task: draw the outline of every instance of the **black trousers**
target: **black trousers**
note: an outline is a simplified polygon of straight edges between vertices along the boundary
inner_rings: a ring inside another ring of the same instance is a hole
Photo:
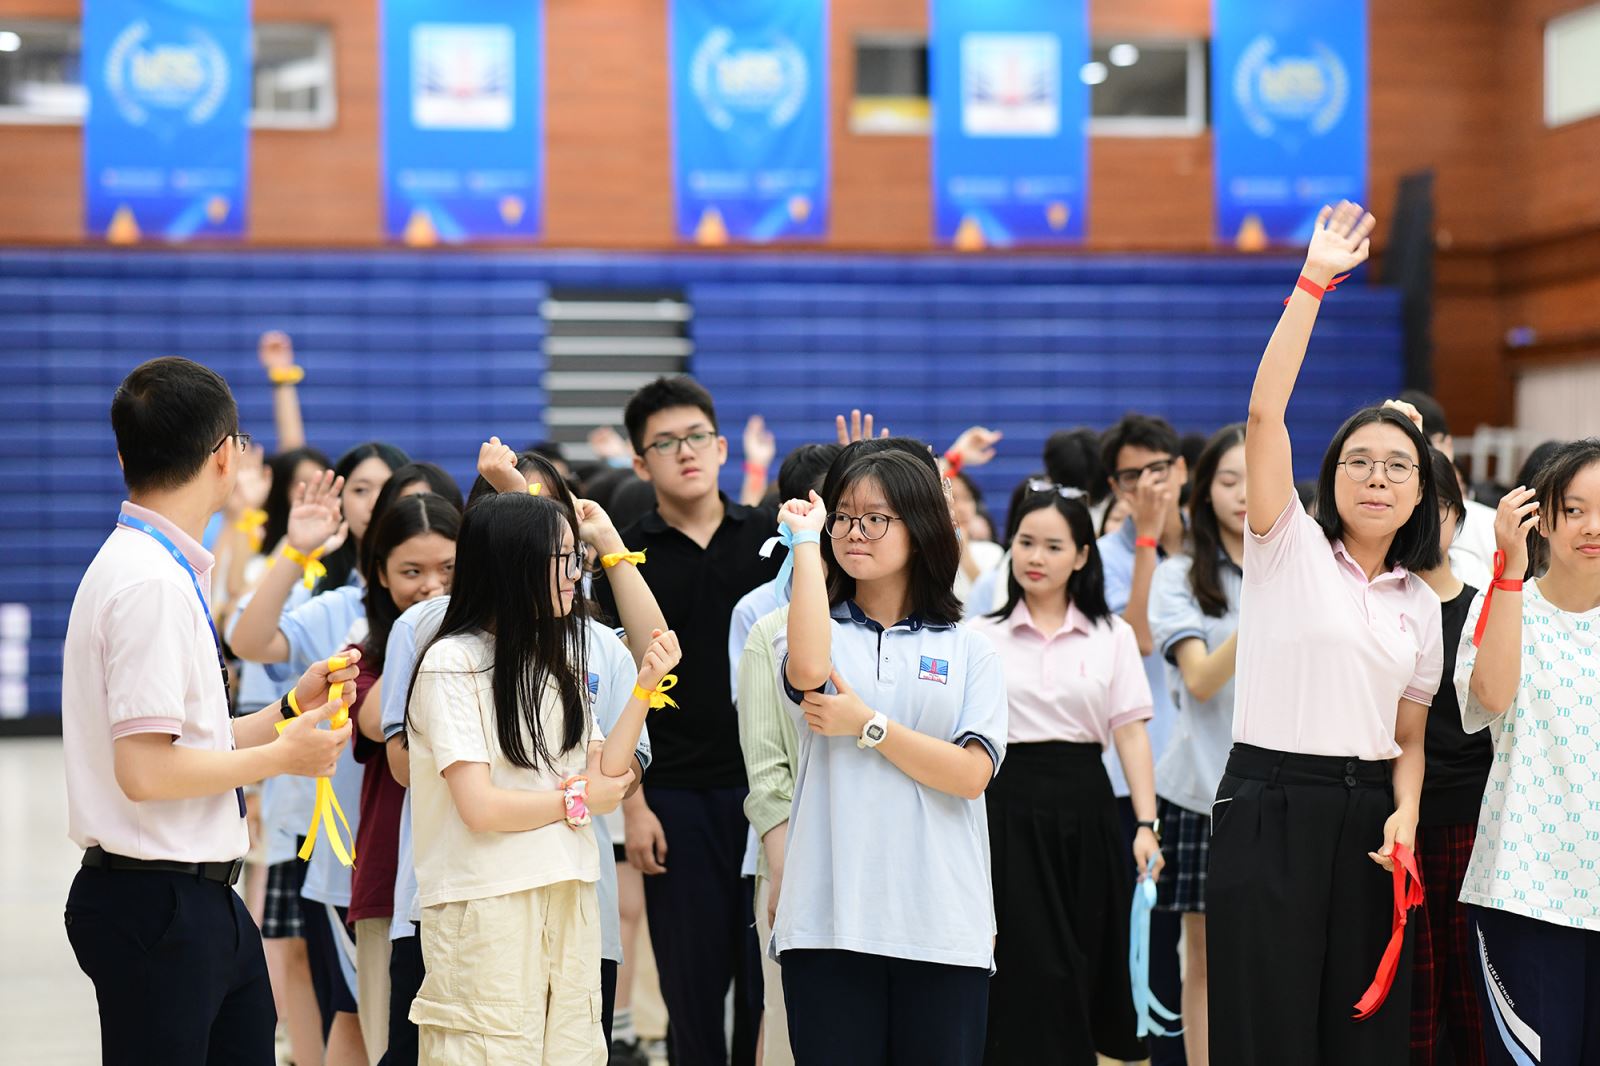
[[[391,941],[390,976],[389,1034],[387,1049],[380,1061],[380,1066],[418,1066],[419,1040],[417,1026],[409,1020],[409,1010],[425,976],[420,932],[415,935]]]
[[[83,868],[75,876],[63,914],[67,935],[82,971],[94,982],[100,1016],[103,1066],[273,1066],[276,1013],[259,931],[239,895],[226,885],[190,875]]]
[[[1349,1066],[1401,1066],[1408,1062],[1412,966],[1410,925],[1390,994],[1374,1016],[1354,1022],[1354,1006],[1372,981],[1390,937],[1393,911],[1392,877],[1367,856],[1382,845],[1384,823],[1393,811],[1389,763],[1287,753],[1235,744],[1215,802],[1206,898],[1211,1061],[1229,1066]]]
[[[835,950],[790,950],[779,958],[795,1066],[978,1066],[983,1062],[988,1010],[989,976],[987,969],[953,966]]]
[[[725,1033],[725,1005],[730,983],[734,990],[732,1066],[753,1066],[763,1000],[758,939],[753,924],[753,881],[740,875],[748,828],[742,805],[748,790],[740,788],[694,790],[663,787],[648,790],[648,803],[661,822],[667,842],[666,873],[645,878],[646,911],[664,1000],[670,1020],[668,1039],[673,1066],[726,1066],[730,1060]]]

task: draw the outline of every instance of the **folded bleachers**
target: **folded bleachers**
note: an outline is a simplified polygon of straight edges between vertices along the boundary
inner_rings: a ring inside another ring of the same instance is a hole
[[[361,440],[380,437],[450,469],[467,487],[478,444],[491,431],[523,444],[543,435],[543,300],[552,289],[682,291],[693,309],[691,370],[713,391],[737,460],[739,430],[749,413],[764,414],[781,450],[831,436],[832,416],[854,405],[875,412],[889,428],[946,446],[962,428],[979,422],[1006,431],[999,459],[974,473],[997,512],[1015,481],[1037,470],[1041,444],[1056,429],[1083,424],[1101,428],[1133,408],[1167,415],[1181,431],[1206,432],[1243,417],[1252,375],[1297,265],[1285,259],[1186,256],[987,257],[683,254],[154,251],[0,249],[0,489],[1,601],[26,603],[30,611],[29,712],[56,714],[67,612],[81,572],[107,533],[123,493],[106,413],[114,386],[138,362],[166,353],[193,357],[224,373],[238,398],[244,428],[272,447],[271,395],[255,359],[257,336],[269,328],[289,331],[311,375],[301,391],[310,441],[332,455]],[[1333,428],[1354,406],[1397,390],[1402,382],[1398,295],[1351,283],[1327,301],[1291,413],[1299,475],[1307,477]],[[730,491],[740,476],[736,460],[726,470]]]

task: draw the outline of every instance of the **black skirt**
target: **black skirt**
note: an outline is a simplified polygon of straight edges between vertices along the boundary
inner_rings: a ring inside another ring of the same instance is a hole
[[[1097,1052],[1114,1059],[1136,1061],[1148,1056],[1146,1042],[1136,1036],[1128,962],[1132,876],[1116,805],[1098,745],[1052,742],[1009,745],[1002,771],[986,792],[997,925],[996,970],[991,987],[985,1062],[992,1066],[1049,1062],[1072,1066],[1095,1066]]]

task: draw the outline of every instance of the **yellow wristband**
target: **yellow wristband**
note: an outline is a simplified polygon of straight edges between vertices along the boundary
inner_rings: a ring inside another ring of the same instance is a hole
[[[308,590],[313,589],[316,581],[327,574],[327,568],[319,561],[324,551],[321,547],[308,554],[301,552],[291,546],[285,545],[283,552],[284,557],[302,567],[304,571],[304,587]]]
[[[297,365],[292,365],[285,367],[273,367],[268,369],[268,376],[271,383],[275,385],[297,385],[305,379],[305,369]]]
[[[647,690],[636,684],[633,690],[633,696],[646,703],[651,710],[658,710],[669,706],[675,708],[679,706],[673,699],[664,693],[673,688],[678,682],[676,675],[669,674],[664,676],[654,690]]]
[[[623,562],[633,563],[636,567],[646,563],[645,550],[615,553],[603,555],[600,560],[602,567],[606,569],[610,569]]]
[[[295,689],[291,689],[288,694],[286,701],[293,714],[298,717],[302,713],[298,705]]]

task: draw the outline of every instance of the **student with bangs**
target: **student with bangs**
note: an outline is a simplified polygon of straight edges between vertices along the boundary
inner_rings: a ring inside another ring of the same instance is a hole
[[[1600,439],[1591,437],[1561,445],[1544,460],[1531,486],[1515,488],[1500,501],[1497,511],[1494,583],[1476,597],[1465,619],[1453,679],[1465,730],[1487,732],[1495,750],[1460,899],[1467,905],[1487,1063],[1587,1064],[1600,1061],[1600,1029],[1594,1017],[1600,995],[1600,842],[1594,815],[1600,804],[1600,686],[1596,669],[1600,640]],[[1548,566],[1540,576],[1523,579],[1533,545],[1541,546]]]
[[[1440,563],[1438,502],[1427,442],[1408,407],[1390,404],[1359,410],[1336,433],[1322,460],[1313,516],[1305,512],[1294,489],[1291,442],[1284,418],[1323,296],[1336,276],[1366,260],[1374,218],[1348,202],[1319,213],[1301,275],[1260,362],[1250,402],[1246,441],[1247,516],[1235,681],[1234,742],[1214,803],[1206,898],[1211,1058],[1231,1066],[1291,1062],[1313,1066],[1353,1063],[1396,1066],[1409,1060],[1411,934],[1404,930],[1390,989],[1374,978],[1396,925],[1394,871],[1397,846],[1414,847],[1423,776],[1426,721],[1442,668],[1440,601],[1419,575]]]
[[[615,809],[634,780],[634,756],[653,693],[680,658],[673,634],[656,630],[614,730],[602,738],[589,697],[588,664],[581,592],[583,559],[575,517],[553,498],[510,493],[485,497],[470,507],[462,524],[451,598],[413,678],[405,724],[425,975],[409,1014],[419,1029],[419,1061],[603,1066],[608,1056],[601,1020],[601,935],[595,885],[601,859],[590,816]]]
[[[990,993],[986,1062],[992,1066],[1050,1061],[1077,1066],[1094,1066],[1100,1054],[1119,1061],[1141,1060],[1149,1053],[1137,1029],[1128,962],[1132,878],[1115,796],[1101,758],[1114,737],[1140,827],[1130,848],[1139,879],[1158,877],[1163,861],[1153,825],[1156,815],[1153,763],[1147,731],[1153,701],[1132,627],[1108,607],[1091,514],[1082,491],[1034,480],[1015,510],[1007,601],[999,610],[970,625],[994,646],[1004,673],[1009,705],[1005,771],[988,790],[987,809],[998,934]]]
[[[975,1064],[982,1062],[995,929],[984,796],[1007,745],[1006,689],[999,658],[983,636],[957,624],[962,610],[952,591],[960,553],[949,508],[937,475],[928,462],[898,449],[871,452],[865,442],[849,446],[831,467],[821,495],[785,503],[779,519],[794,532],[795,575],[787,628],[773,640],[778,682],[799,734],[799,763],[771,951],[780,964],[796,1063]]]

